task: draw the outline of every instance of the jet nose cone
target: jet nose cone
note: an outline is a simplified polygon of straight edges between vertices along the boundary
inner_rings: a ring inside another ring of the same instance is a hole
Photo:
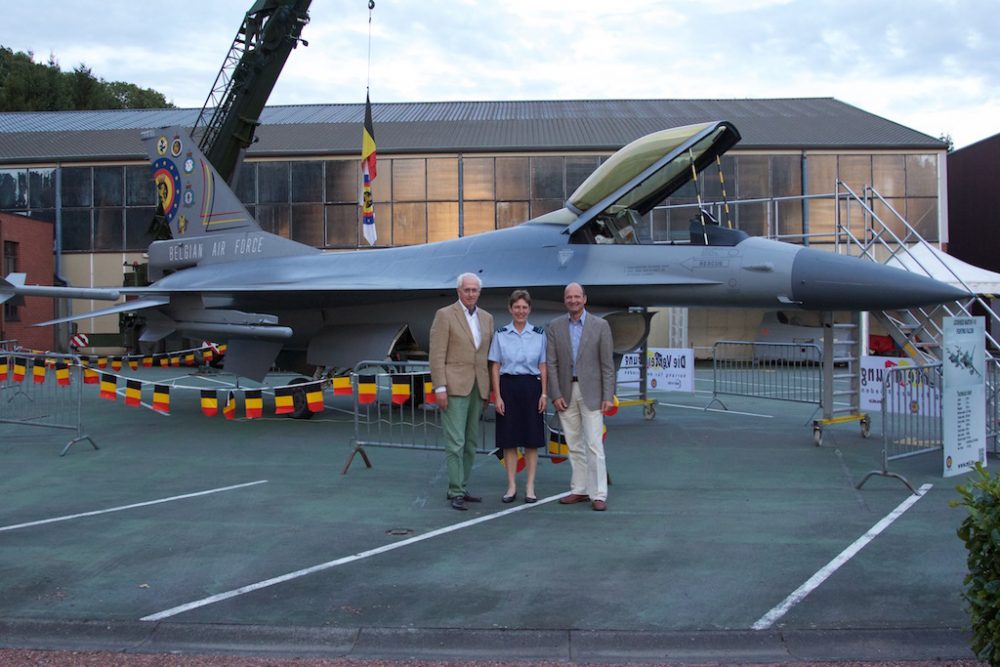
[[[864,259],[839,255],[832,252],[803,248],[796,254],[792,268],[792,298],[805,309],[824,310],[889,310],[958,300],[971,296],[966,291],[927,277]]]

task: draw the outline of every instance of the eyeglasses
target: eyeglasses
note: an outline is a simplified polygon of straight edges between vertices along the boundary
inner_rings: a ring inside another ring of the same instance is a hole
[[[479,288],[461,288],[461,290],[460,291],[466,294],[475,294],[480,292],[482,290]]]

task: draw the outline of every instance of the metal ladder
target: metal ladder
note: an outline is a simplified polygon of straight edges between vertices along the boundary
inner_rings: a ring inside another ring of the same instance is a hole
[[[836,201],[837,251],[888,264],[897,257],[895,265],[928,276],[945,272],[968,291],[972,291],[954,271],[933,253],[928,253],[929,259],[920,259],[912,252],[916,247],[934,248],[875,188],[866,185],[861,196],[843,182],[838,180]],[[872,312],[872,316],[906,355],[918,366],[943,360],[944,355],[942,322],[944,317],[984,315],[996,331],[1000,331],[1000,317],[980,295],[958,301],[895,311]],[[987,398],[987,440],[993,439],[993,452],[998,452],[998,418],[1000,411],[1000,344],[986,329]],[[851,211],[859,207],[862,215],[862,233],[852,228]],[[884,217],[875,212],[876,205],[887,212]],[[901,258],[908,258],[913,268],[902,262]]]

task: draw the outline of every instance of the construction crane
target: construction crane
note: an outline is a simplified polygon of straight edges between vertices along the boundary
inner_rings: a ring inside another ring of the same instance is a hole
[[[254,132],[259,123],[259,117],[291,51],[300,43],[309,46],[299,35],[309,19],[308,10],[311,0],[256,0],[245,16],[205,103],[195,123],[192,135],[199,147],[221,176],[234,187],[243,152],[254,142]]]

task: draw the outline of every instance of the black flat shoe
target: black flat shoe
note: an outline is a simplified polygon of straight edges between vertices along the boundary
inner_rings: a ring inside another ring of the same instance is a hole
[[[537,502],[537,497],[533,496],[526,496],[524,500],[524,502],[529,504],[533,504]]]
[[[515,492],[514,494],[510,495],[506,495],[502,496],[502,502],[506,504],[512,503],[516,498],[517,497],[517,493]]]

